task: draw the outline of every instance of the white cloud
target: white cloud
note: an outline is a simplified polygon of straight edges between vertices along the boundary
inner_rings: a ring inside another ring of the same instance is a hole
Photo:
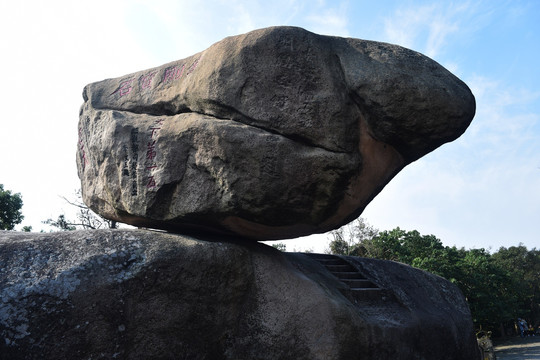
[[[445,16],[438,13],[434,17],[429,24],[429,35],[427,40],[426,49],[426,54],[431,57],[437,56],[441,48],[445,45],[447,37],[452,33],[457,32],[459,28],[456,22],[453,22]]]
[[[281,25],[301,26],[317,33],[348,36],[348,1],[328,4],[324,2],[316,3],[306,0],[278,0],[271,2],[231,0],[211,0],[204,2],[165,0],[156,0],[150,3],[140,0],[135,2],[126,2],[123,19],[133,38],[132,40],[138,44],[142,51],[153,55],[157,63],[178,59],[202,50],[226,36],[236,35],[260,28]]]
[[[534,141],[539,141],[537,132],[531,130],[540,128],[540,114],[536,113],[531,107],[540,100],[540,91],[532,91],[522,88],[516,89],[509,85],[480,76],[473,76],[468,82],[476,97],[477,105],[477,111],[476,118],[471,127],[471,131],[476,140],[501,154],[513,154],[518,149],[522,151],[522,146],[526,146]]]
[[[393,43],[410,48],[414,48],[419,33],[426,24],[436,6],[432,5],[414,9],[399,9],[389,17],[384,20],[384,40]]]
[[[430,57],[434,58],[438,56],[444,48],[447,43],[450,36],[461,31],[466,22],[472,15],[474,11],[474,7],[467,2],[458,4],[445,2],[406,8],[400,8],[384,20],[384,31],[385,41],[414,49],[423,53]]]
[[[310,30],[320,34],[339,36],[350,36],[348,30],[348,12],[349,6],[348,2],[340,2],[337,6],[327,7],[323,2],[310,11],[306,17],[307,22],[310,24]]]

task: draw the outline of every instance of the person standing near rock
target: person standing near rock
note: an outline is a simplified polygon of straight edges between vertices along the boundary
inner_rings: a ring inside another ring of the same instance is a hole
[[[527,330],[528,332],[528,327],[526,322],[524,319],[518,318],[518,327],[520,331],[520,337],[524,338],[526,334]]]

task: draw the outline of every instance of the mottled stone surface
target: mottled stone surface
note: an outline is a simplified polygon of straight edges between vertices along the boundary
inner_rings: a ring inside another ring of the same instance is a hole
[[[221,239],[203,239],[144,230],[96,230],[40,234],[0,232],[0,360],[34,359],[49,360],[97,359],[272,359],[319,360],[390,359],[426,359],[441,360],[478,358],[471,316],[464,298],[457,288],[446,280],[399,263],[343,256],[353,268],[378,288],[375,292],[353,291],[309,255],[298,253],[282,253],[268,246],[248,241],[225,242]]]
[[[463,133],[474,116],[476,101],[467,86],[436,62],[416,52],[394,45],[357,39],[322,36],[294,27],[274,27],[224,39],[198,54],[155,68],[91,84],[84,89],[84,103],[81,109],[77,161],[84,201],[95,211],[108,218],[140,226],[179,231],[208,231],[256,239],[290,238],[334,229],[357,217],[378,192],[406,165]]]

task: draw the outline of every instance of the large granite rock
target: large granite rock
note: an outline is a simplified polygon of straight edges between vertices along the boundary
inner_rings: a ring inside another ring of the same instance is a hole
[[[347,359],[429,359],[438,360],[479,358],[470,314],[462,293],[448,281],[402,264],[351,257],[332,257],[329,263],[344,262],[359,278],[340,281],[321,264],[329,261],[325,257],[296,253],[282,253],[270,247],[253,242],[235,243],[141,230],[99,230],[41,234],[0,232],[0,360],[37,359],[209,359],[296,359]]]
[[[322,36],[294,27],[274,27],[224,39],[201,53],[155,68],[91,84],[84,89],[84,101],[80,115],[77,163],[84,201],[95,211],[105,217],[138,226],[186,232],[203,230],[258,239],[290,238],[334,229],[358,217],[368,203],[403,167],[439,146],[460,136],[472,120],[475,110],[475,99],[466,85],[436,62],[416,52],[394,45],[357,39]]]

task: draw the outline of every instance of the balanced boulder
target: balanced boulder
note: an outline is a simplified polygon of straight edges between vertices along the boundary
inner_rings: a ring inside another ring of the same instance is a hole
[[[138,226],[185,232],[212,232],[261,240],[289,238],[323,232],[339,227],[360,215],[364,208],[403,167],[463,133],[474,116],[475,104],[473,95],[465,84],[436,62],[418,53],[399,46],[357,39],[322,36],[295,27],[273,27],[227,38],[190,57],[155,68],[91,84],[84,89],[84,103],[80,112],[77,164],[84,200],[89,207],[104,217]]]

